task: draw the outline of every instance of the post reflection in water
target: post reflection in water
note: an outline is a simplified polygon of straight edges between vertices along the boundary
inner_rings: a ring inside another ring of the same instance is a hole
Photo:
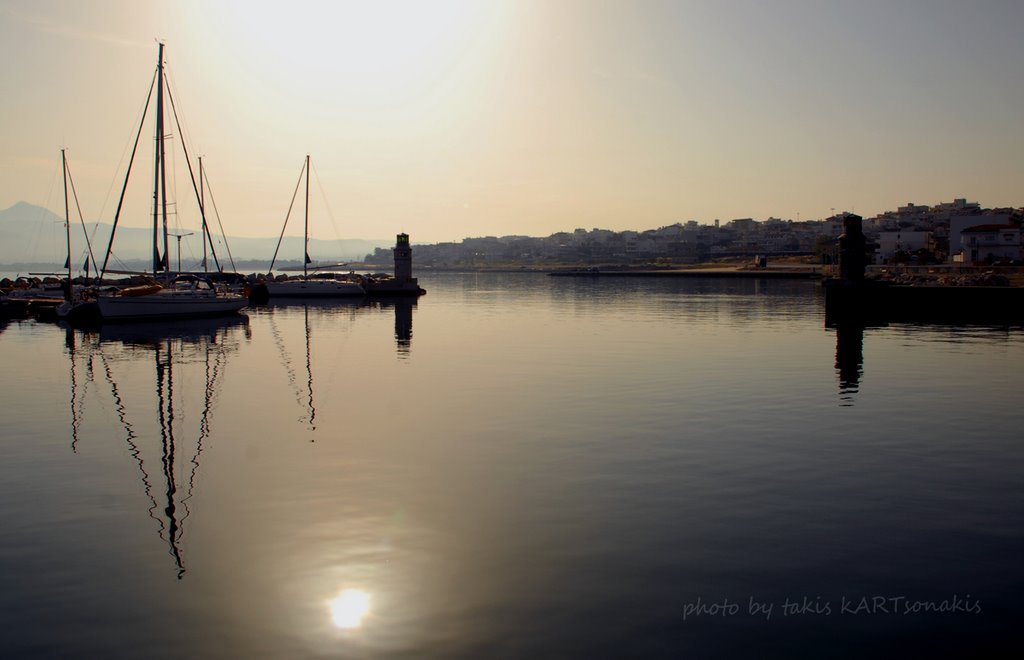
[[[413,309],[416,305],[416,298],[393,298],[372,303],[381,309],[386,309],[394,306],[394,337],[395,349],[398,353],[398,357],[409,357],[413,349]]]
[[[835,366],[839,379],[839,392],[842,406],[852,406],[854,402],[854,396],[859,390],[860,380],[863,374],[863,348],[864,326],[860,324],[843,323],[835,325],[836,339],[836,349]]]
[[[67,330],[65,341],[70,362],[72,450],[77,453],[85,397],[79,393],[78,362],[84,359],[88,382],[94,382],[94,365],[99,364],[110,393],[129,454],[137,465],[144,494],[149,503],[148,515],[158,524],[158,536],[168,544],[168,552],[173,559],[178,580],[183,578],[186,570],[181,544],[185,521],[191,514],[188,502],[194,495],[201,456],[212,430],[212,416],[228,353],[238,350],[237,336],[241,330],[249,338],[248,317],[240,316],[226,319],[180,321],[172,323],[103,326],[98,332]],[[163,501],[159,503],[145,456],[154,443],[137,429],[144,426],[147,413],[142,407],[129,411],[124,392],[117,379],[131,376],[146,354],[152,354],[156,384],[155,396],[160,452],[159,474],[162,481]],[[193,369],[201,364],[204,379],[203,400],[195,442],[188,454],[189,461],[182,466],[178,444],[184,431],[182,421],[189,411],[180,409],[183,394],[176,391],[176,369]],[[83,340],[83,351],[78,350],[78,336]],[[187,483],[179,483],[187,475]]]

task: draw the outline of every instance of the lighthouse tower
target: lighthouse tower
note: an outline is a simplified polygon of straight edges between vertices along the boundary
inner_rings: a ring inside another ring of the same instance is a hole
[[[396,243],[393,249],[394,263],[394,277],[375,278],[371,276],[364,278],[362,284],[366,295],[374,297],[401,297],[422,295],[427,292],[419,286],[416,278],[412,276],[412,251],[407,233],[397,234]]]
[[[416,282],[412,275],[412,250],[409,241],[409,237],[405,232],[397,235],[396,240],[396,244],[393,249],[394,261],[394,278],[398,284],[403,284],[409,282]]]

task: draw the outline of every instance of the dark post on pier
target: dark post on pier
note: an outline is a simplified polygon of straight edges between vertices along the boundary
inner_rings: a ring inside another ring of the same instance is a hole
[[[866,268],[866,239],[863,232],[863,220],[861,216],[851,214],[847,214],[843,220],[844,233],[839,237],[839,267],[841,279],[850,282],[863,282]]]
[[[839,238],[839,277],[822,281],[825,293],[825,322],[828,327],[864,327],[898,321],[908,322],[975,323],[1019,324],[1024,321],[1024,288],[1005,286],[953,286],[923,283],[907,285],[865,278],[868,255],[861,217],[848,213],[844,218],[844,232]]]
[[[839,238],[839,278],[826,280],[822,283],[825,290],[826,324],[831,326],[841,323],[863,323],[877,316],[879,297],[872,282],[865,281],[867,261],[867,241],[863,231],[863,217],[853,214],[846,214],[843,219],[844,232]]]

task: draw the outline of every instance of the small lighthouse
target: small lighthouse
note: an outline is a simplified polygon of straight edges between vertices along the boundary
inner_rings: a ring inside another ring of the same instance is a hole
[[[412,249],[409,242],[409,236],[404,233],[399,233],[396,238],[396,244],[393,249],[394,263],[394,277],[397,283],[401,285],[408,283],[415,283],[416,281],[412,276]]]
[[[418,285],[418,279],[412,276],[412,248],[411,248],[408,234],[402,233],[397,235],[393,250],[394,264],[394,277],[367,277],[363,282],[363,287],[367,295],[372,297],[387,296],[419,296],[427,292]]]

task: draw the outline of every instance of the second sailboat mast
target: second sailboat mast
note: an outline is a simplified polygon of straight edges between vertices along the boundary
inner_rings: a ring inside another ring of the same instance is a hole
[[[310,157],[307,153],[306,164],[305,216],[304,235],[304,251],[303,280],[309,279],[307,269],[310,262],[310,258],[308,254],[308,245],[309,235],[308,228],[309,206],[309,188],[310,166]]]

